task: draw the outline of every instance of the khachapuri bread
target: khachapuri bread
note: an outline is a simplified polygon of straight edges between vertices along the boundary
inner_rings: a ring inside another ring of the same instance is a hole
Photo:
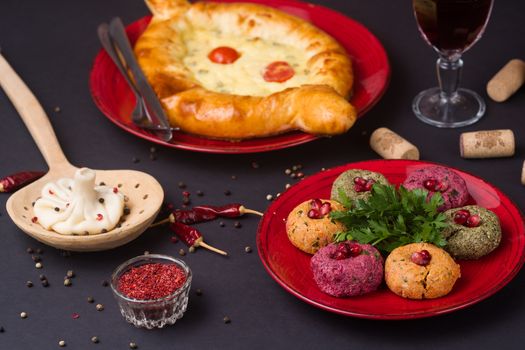
[[[269,7],[250,3],[229,3],[197,2],[192,4],[185,0],[145,0],[154,16],[134,47],[138,62],[161,101],[171,124],[186,132],[216,139],[238,140],[272,135],[294,130],[321,135],[332,135],[346,132],[355,122],[357,112],[347,100],[353,87],[352,64],[345,50],[335,39],[304,20]]]
[[[293,245],[306,253],[313,254],[323,247],[332,242],[335,234],[345,230],[344,225],[330,218],[330,214],[331,210],[343,210],[343,206],[337,202],[329,200],[313,199],[301,203],[291,211],[286,220],[286,230],[288,238]]]
[[[333,183],[331,191],[331,199],[342,203],[341,190],[350,200],[367,199],[371,194],[372,187],[374,183],[378,183],[388,185],[389,181],[380,173],[359,169],[350,169],[340,174]]]
[[[419,188],[428,190],[432,195],[437,192],[441,193],[445,203],[438,209],[441,211],[465,205],[469,198],[469,193],[465,181],[455,172],[444,167],[438,166],[430,166],[413,171],[409,174],[403,184],[406,189],[411,190]]]
[[[448,222],[450,226],[444,229],[442,233],[447,240],[447,244],[445,248],[451,255],[459,259],[478,259],[488,254],[498,247],[500,243],[502,234],[499,219],[495,213],[485,208],[474,205],[470,205],[459,208],[451,209],[445,212]]]
[[[388,256],[385,263],[385,280],[389,289],[396,294],[402,297],[412,299],[428,299],[441,297],[449,293],[460,276],[460,267],[448,253],[442,249],[428,243],[413,243],[394,249]]]
[[[365,294],[377,290],[383,279],[383,259],[377,249],[368,244],[362,244],[352,241],[333,243],[319,250],[311,259],[310,263],[312,270],[314,279],[319,288],[324,292],[335,297],[350,297]]]

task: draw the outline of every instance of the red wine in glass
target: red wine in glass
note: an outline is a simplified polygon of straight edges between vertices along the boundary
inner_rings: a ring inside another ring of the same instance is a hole
[[[491,12],[493,0],[413,0],[413,6],[415,17],[421,33],[424,38],[440,55],[437,63],[438,77],[440,87],[423,91],[414,99],[413,108],[416,116],[423,121],[438,127],[457,127],[472,124],[483,116],[485,109],[485,104],[479,95],[472,91],[458,88],[461,68],[463,64],[461,54],[472,46],[482,35]]]

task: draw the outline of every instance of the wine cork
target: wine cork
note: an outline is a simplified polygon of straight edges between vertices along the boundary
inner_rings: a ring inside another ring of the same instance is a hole
[[[495,102],[502,102],[506,100],[516,92],[525,82],[525,62],[519,59],[512,59],[499,71],[496,74],[487,84],[487,93]]]
[[[522,184],[525,185],[525,161],[524,161],[522,166],[521,181]]]
[[[490,130],[462,133],[460,136],[460,153],[462,158],[485,158],[508,157],[513,156],[515,152],[515,140],[514,133],[509,129],[505,129],[503,130]]]
[[[370,137],[370,145],[372,149],[382,157],[386,159],[406,159],[419,160],[419,151],[416,146],[415,146],[399,135],[387,128],[382,127],[375,130]]]

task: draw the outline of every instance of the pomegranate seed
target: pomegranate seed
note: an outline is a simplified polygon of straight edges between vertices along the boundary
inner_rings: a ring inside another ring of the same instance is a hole
[[[431,258],[431,256],[428,250],[421,250],[420,253],[425,260],[426,258],[429,262]]]
[[[424,188],[430,191],[435,191],[436,185],[437,185],[437,181],[433,179],[428,179],[423,182],[423,186],[426,187]]]
[[[445,192],[449,187],[449,183],[446,181],[438,181],[435,187],[435,191],[438,192]]]
[[[480,216],[476,214],[477,215],[471,215],[466,221],[465,225],[470,228],[476,227],[480,225],[481,220]]]
[[[464,209],[459,209],[461,210],[456,211],[453,218],[455,223],[458,224],[462,225],[465,224],[470,216],[470,212],[468,210]]]
[[[361,246],[360,246],[357,244],[352,244],[349,249],[351,258],[352,257],[355,257],[361,254],[362,250]]]
[[[355,177],[354,180],[354,184],[362,186],[365,186],[367,183],[366,179],[365,179],[362,177]]]
[[[336,248],[336,251],[341,251],[339,252],[347,253],[349,252],[349,248],[348,244],[343,242],[344,243],[339,243]]]
[[[99,213],[98,213],[96,217],[97,222],[98,221],[101,221],[103,219],[103,215]]]
[[[190,196],[190,192],[187,191],[183,191],[182,194],[184,197],[189,197]]]
[[[412,253],[411,257],[411,261],[416,264],[422,266],[427,266],[431,259],[431,256],[429,252],[425,250],[421,250],[423,251]]]
[[[320,209],[322,205],[322,201],[320,199],[316,198],[317,199],[313,199],[310,201],[310,205],[311,209],[313,209],[320,210]]]
[[[364,188],[366,191],[370,191],[375,183],[375,180],[371,179],[369,180],[368,180],[365,186],[364,187]]]
[[[31,219],[32,223],[36,223],[38,220],[38,219],[36,216]]]
[[[178,242],[178,238],[176,236],[172,236],[170,239],[172,243],[177,243]]]
[[[324,216],[331,212],[331,204],[330,202],[326,202],[324,203],[323,203],[320,209],[320,212],[321,216]]]
[[[354,191],[359,192],[364,192],[364,187],[360,185],[356,184],[354,184]]]
[[[334,255],[333,256],[334,259],[337,260],[341,260],[349,258],[347,257],[349,256],[345,253],[340,251],[336,251]]]
[[[315,209],[313,208],[309,210],[307,216],[312,219],[319,219],[320,217],[320,213],[318,209]]]
[[[172,203],[168,203],[170,204],[167,204],[167,209],[169,210],[173,210],[174,209],[174,205]]]
[[[118,188],[116,187],[113,188],[113,193],[118,193]]]

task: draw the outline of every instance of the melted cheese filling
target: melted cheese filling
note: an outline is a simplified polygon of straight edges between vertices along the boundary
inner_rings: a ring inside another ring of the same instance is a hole
[[[183,37],[187,50],[187,54],[183,62],[193,74],[197,81],[205,88],[211,91],[239,95],[264,96],[290,88],[308,84],[310,73],[306,67],[307,60],[304,53],[295,47],[257,38],[246,38],[233,36],[205,30],[186,31]],[[291,65],[295,72],[293,77],[283,83],[271,82],[266,82],[262,75],[267,65],[276,61],[284,61]],[[208,57],[209,52],[220,46],[228,46],[239,52],[241,56],[232,64],[218,64],[211,61]]]

